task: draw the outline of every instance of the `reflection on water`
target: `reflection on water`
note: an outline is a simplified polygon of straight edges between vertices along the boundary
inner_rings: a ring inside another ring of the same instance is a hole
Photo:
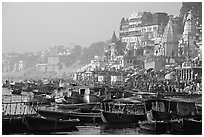
[[[139,135],[139,127],[135,127],[135,125],[133,124],[120,124],[120,126],[116,125],[102,124],[87,124],[85,125],[78,126],[77,125],[78,131],[66,132],[60,132],[56,133],[54,132],[48,134],[57,135]]]
[[[111,135],[135,135],[139,134],[138,129],[139,131],[139,126],[138,128],[139,125],[134,123],[130,124],[130,123],[128,124],[105,124],[100,126],[101,132],[102,134]]]

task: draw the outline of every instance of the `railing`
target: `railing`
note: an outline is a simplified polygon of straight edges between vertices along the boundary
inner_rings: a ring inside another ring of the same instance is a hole
[[[40,104],[41,103],[37,103],[35,106],[33,102],[31,102],[29,98],[24,98],[26,97],[22,96],[19,98],[18,98],[15,96],[3,96],[2,105],[2,114],[3,118],[5,116],[20,116],[27,115],[36,114],[36,110],[37,110]]]
[[[101,109],[104,111],[114,113],[130,114],[136,114],[134,115],[140,114],[144,114],[144,105],[140,104],[122,104],[124,105],[120,104],[117,104],[117,105],[113,103],[103,103],[105,104],[101,104]]]
[[[36,110],[38,109],[38,105],[36,106],[31,105],[30,106],[31,102],[10,102],[6,103],[2,103],[2,112],[3,116],[21,116],[25,115],[36,114]]]

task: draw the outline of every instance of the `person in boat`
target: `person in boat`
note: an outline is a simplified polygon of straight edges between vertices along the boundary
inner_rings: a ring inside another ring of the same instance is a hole
[[[124,114],[127,114],[127,106],[125,105],[122,110]]]
[[[153,117],[152,110],[151,110],[147,112],[147,119],[148,121],[152,121],[153,119]]]

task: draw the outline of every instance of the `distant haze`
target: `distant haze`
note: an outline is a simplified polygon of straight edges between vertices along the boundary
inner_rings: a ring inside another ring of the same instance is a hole
[[[115,29],[117,37],[118,35],[120,22],[123,17],[128,18],[134,10],[141,11],[148,11],[153,13],[158,12],[165,12],[169,15],[178,15],[180,9],[182,5],[181,2],[163,2],[165,3],[157,2],[133,2],[135,3],[130,2],[126,3],[122,2],[114,2],[110,3],[108,2],[98,3],[100,2],[94,3],[87,2],[83,3],[81,2],[73,3],[69,2],[65,3],[60,2],[53,3],[49,2],[41,3],[43,2],[35,3],[31,2],[25,3],[19,2],[15,3],[9,2],[4,2],[2,5],[2,42],[3,44],[2,49],[3,53],[12,51],[21,53],[24,52],[33,52],[46,49],[52,46],[57,45],[63,45],[67,47],[75,45],[79,45],[83,47],[88,47],[91,43],[99,41],[105,41],[111,38],[112,34]]]

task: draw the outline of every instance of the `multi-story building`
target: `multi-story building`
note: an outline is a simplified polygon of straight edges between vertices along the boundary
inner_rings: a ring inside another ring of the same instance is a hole
[[[41,73],[47,72],[47,64],[45,64],[39,63],[41,64],[36,64],[37,73],[38,72],[43,72]]]
[[[130,17],[128,19],[122,18],[120,26],[120,40],[123,42],[129,43],[129,45],[138,47],[139,46],[143,45],[143,46],[151,44],[154,44],[153,40],[158,37],[161,37],[164,31],[165,26],[166,26],[169,19],[167,13],[159,12],[153,14],[149,12],[137,12],[134,10]]]
[[[40,59],[40,63],[36,65],[36,68],[38,72],[58,72],[59,70],[59,56],[50,56],[49,58],[48,56],[48,61],[46,62],[41,62],[42,60],[41,61]]]
[[[119,36],[121,40],[121,41],[126,42],[128,42],[129,37],[128,39],[129,29],[129,20],[124,18],[122,18],[120,25],[120,31]]]
[[[169,15],[168,17],[167,13],[161,12],[157,12],[153,14],[153,24],[156,24],[161,25],[160,30],[159,30],[162,35],[164,31],[164,28],[167,24],[169,20]]]
[[[141,29],[142,19],[143,12],[136,12],[135,9],[129,18],[129,31],[128,29],[129,38],[128,43],[129,41],[130,45],[134,45],[139,42],[140,42],[141,33]]]

